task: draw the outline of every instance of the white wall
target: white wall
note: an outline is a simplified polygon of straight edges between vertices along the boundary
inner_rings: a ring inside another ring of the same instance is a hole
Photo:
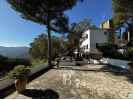
[[[103,43],[107,42],[107,35],[105,35],[103,30],[98,29],[96,30],[89,29],[85,32],[84,32],[82,37],[83,37],[87,36],[85,35],[88,34],[88,39],[85,39],[82,43],[80,47],[81,48],[82,48],[87,45],[88,45],[88,50],[86,47],[84,51],[85,52],[91,52],[89,51],[93,48],[94,50],[96,47],[96,43]]]
[[[103,30],[98,29],[96,30],[91,30],[90,37],[90,48],[96,48],[96,43],[104,43],[108,41],[107,36],[104,32]]]
[[[85,39],[82,43],[80,47],[82,48],[87,45],[88,45],[88,49],[85,49],[84,52],[90,52],[90,30],[86,30],[88,31],[84,32],[82,37],[83,37],[87,34],[88,35],[88,39]]]

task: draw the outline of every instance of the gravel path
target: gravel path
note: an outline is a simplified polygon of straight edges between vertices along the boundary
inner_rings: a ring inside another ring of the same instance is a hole
[[[90,71],[86,69],[100,69],[104,66],[102,65],[88,65],[84,66],[81,66],[83,70],[85,68],[86,71],[78,70],[67,70],[66,68],[64,69],[53,69],[44,74],[31,82],[27,85],[27,89],[29,89],[22,94],[19,94],[16,92],[13,93],[7,97],[5,98],[12,99],[18,99],[35,98],[64,98],[70,99],[68,98],[74,99],[78,99],[97,98],[102,98],[104,99],[109,98],[107,99],[114,98],[119,98],[117,99],[124,98],[133,98],[133,84],[129,81],[128,81],[127,77],[120,75],[115,75],[110,72],[94,71]]]

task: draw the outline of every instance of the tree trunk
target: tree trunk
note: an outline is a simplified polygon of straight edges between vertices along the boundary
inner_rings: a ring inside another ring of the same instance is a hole
[[[48,65],[50,68],[52,64],[51,63],[51,59],[52,61],[51,57],[52,59],[51,50],[51,36],[50,23],[50,16],[49,15],[51,14],[48,14],[48,18],[47,23],[48,25],[47,26],[48,38]]]
[[[80,53],[80,48],[78,44],[77,53],[77,58],[79,61],[80,57],[80,55],[79,57]]]
[[[133,29],[131,29],[130,31],[129,29],[130,35],[130,43],[132,47],[133,45]]]
[[[122,34],[121,27],[119,31],[120,33],[120,41],[122,41]]]

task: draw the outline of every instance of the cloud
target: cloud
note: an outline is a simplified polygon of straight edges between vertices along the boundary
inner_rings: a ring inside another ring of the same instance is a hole
[[[29,45],[22,44],[13,42],[0,42],[0,46],[9,47],[23,47],[24,46],[29,47]]]

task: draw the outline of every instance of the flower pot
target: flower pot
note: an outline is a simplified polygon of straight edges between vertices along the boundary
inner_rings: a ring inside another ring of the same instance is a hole
[[[16,92],[17,90],[20,94],[21,93],[26,89],[27,79],[17,79],[16,81],[15,79],[15,82]]]

